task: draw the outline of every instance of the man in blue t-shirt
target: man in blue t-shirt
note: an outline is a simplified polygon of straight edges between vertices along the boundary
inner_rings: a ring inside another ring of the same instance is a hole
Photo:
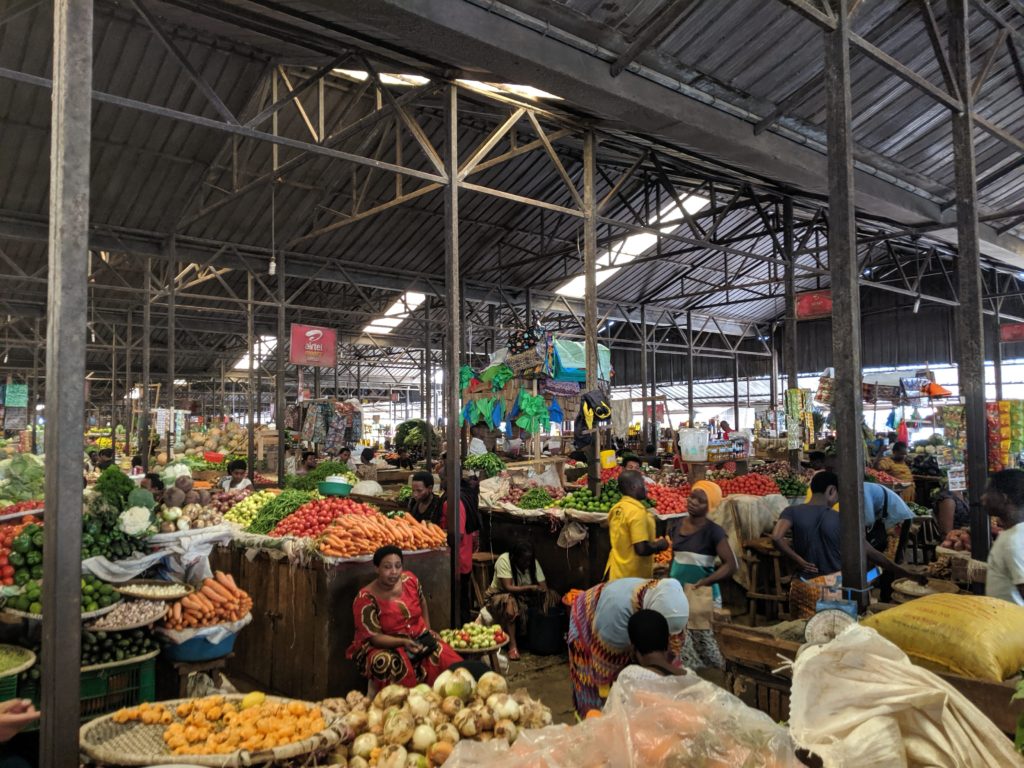
[[[784,510],[772,533],[773,542],[780,551],[797,564],[799,579],[820,581],[825,586],[835,586],[842,567],[841,556],[841,512],[832,508],[838,498],[838,479],[834,472],[821,471],[811,478],[811,498],[808,503],[792,506]],[[865,540],[866,557],[868,562],[898,577],[915,579],[922,584],[928,582],[925,577],[910,573],[890,560]],[[785,537],[792,532],[792,544]],[[794,612],[807,614],[805,610]]]

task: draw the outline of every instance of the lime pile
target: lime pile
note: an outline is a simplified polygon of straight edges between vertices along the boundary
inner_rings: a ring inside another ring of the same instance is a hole
[[[622,498],[622,494],[619,490],[617,481],[610,481],[604,484],[600,496],[596,497],[588,488],[583,488],[570,493],[558,502],[561,507],[583,511],[600,512],[606,513]]]

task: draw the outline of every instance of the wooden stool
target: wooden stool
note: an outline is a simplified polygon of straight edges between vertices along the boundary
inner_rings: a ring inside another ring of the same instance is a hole
[[[234,653],[215,659],[198,662],[180,662],[160,663],[157,668],[164,672],[160,676],[160,684],[161,698],[188,698],[188,684],[190,676],[194,673],[206,673],[213,679],[215,686],[223,683],[224,675],[223,671],[229,659],[233,657]]]
[[[475,552],[472,557],[472,572],[471,577],[474,599],[478,610],[484,608],[484,594],[489,587],[493,578],[493,568],[498,557],[491,552]]]
[[[751,626],[756,626],[757,614],[757,600],[763,601],[766,607],[765,612],[767,618],[778,618],[780,614],[788,614],[788,586],[792,576],[782,574],[781,553],[773,549],[769,549],[761,542],[747,542],[744,546],[743,560],[746,566],[749,587],[746,594],[751,620]]]

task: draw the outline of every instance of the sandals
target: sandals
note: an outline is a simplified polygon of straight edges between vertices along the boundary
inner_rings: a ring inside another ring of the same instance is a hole
[[[521,659],[518,649],[514,649],[509,651],[508,656],[509,661],[517,661]]]

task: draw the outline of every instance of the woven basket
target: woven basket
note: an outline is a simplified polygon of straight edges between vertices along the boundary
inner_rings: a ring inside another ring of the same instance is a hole
[[[322,731],[304,740],[273,749],[254,752],[240,751],[223,755],[204,756],[170,754],[163,740],[164,725],[145,725],[138,722],[120,724],[113,722],[111,714],[86,723],[80,730],[80,750],[96,763],[121,766],[149,766],[161,764],[214,766],[218,768],[233,768],[237,766],[249,766],[272,765],[317,751],[326,750],[353,737],[340,718],[324,708],[323,713],[328,726]],[[178,699],[159,703],[173,713],[178,705],[191,699]],[[276,697],[267,697],[267,701],[286,703],[294,700]],[[240,702],[244,697],[240,695],[231,695],[224,698],[229,701]],[[311,707],[310,702],[301,702]]]

